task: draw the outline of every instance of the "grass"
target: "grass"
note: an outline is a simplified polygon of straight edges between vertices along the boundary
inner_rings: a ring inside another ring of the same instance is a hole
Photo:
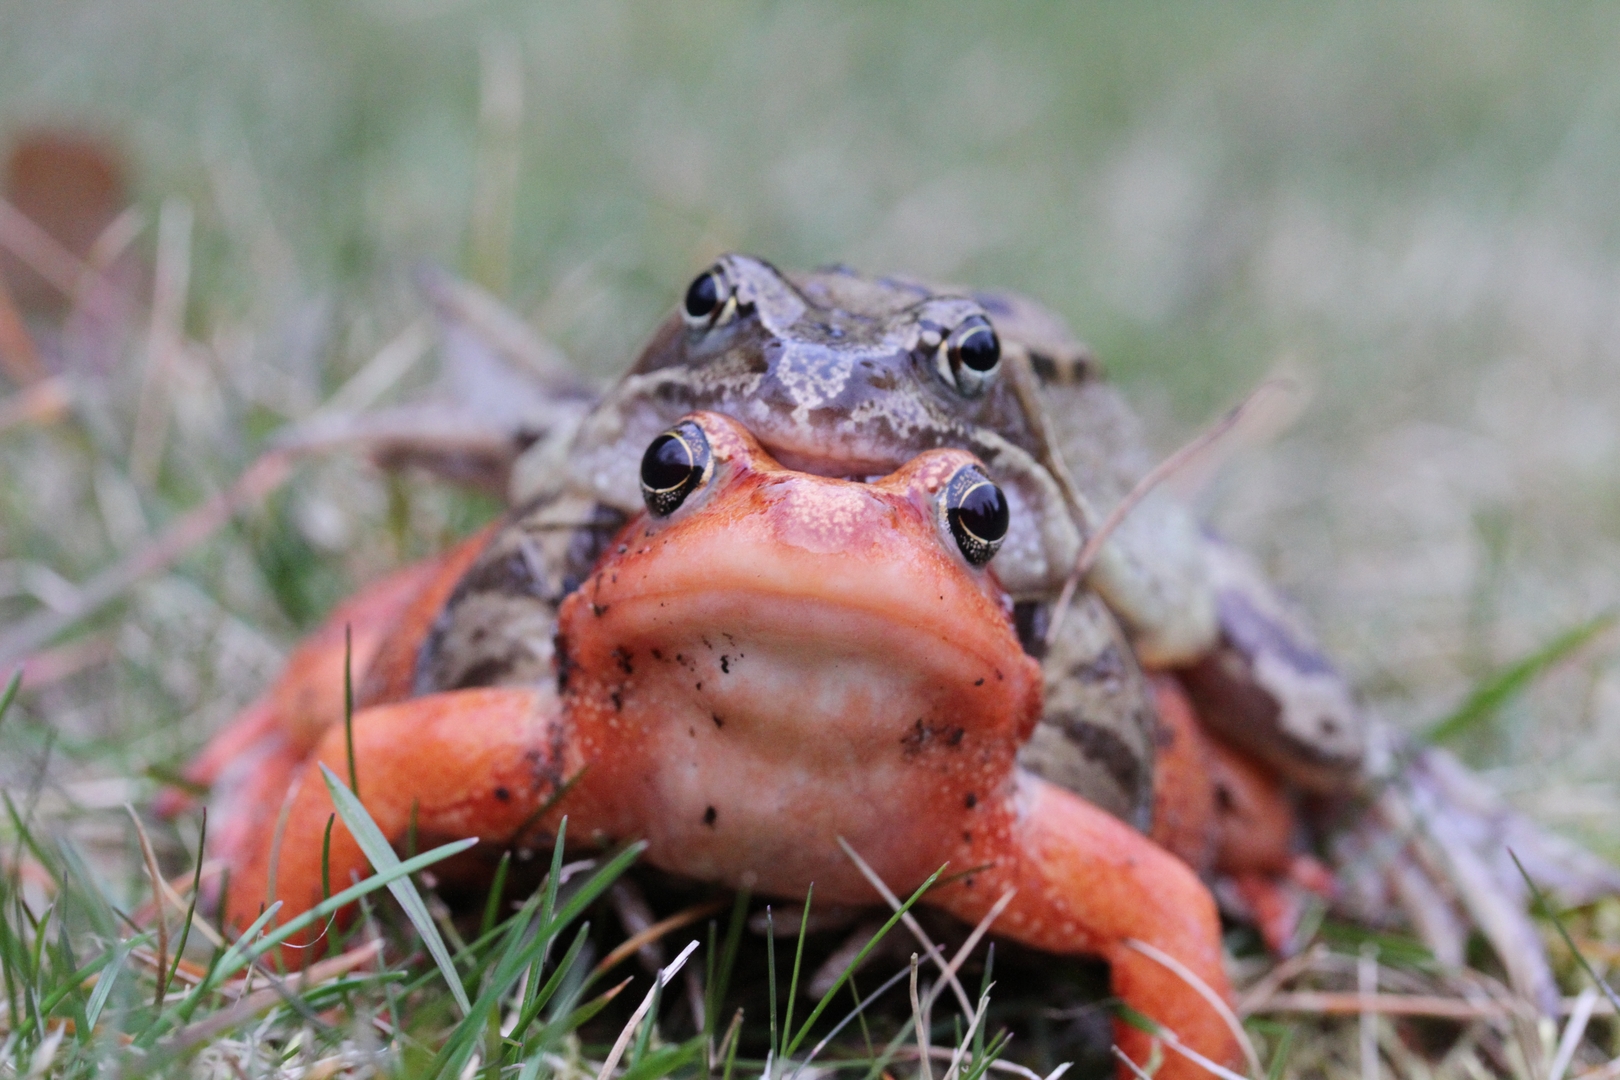
[[[175,1021],[182,997],[163,1003],[146,859],[126,813],[269,680],[298,636],[353,587],[488,520],[493,502],[441,484],[379,473],[345,453],[299,457],[283,485],[225,508],[218,531],[137,580],[119,572],[336,394],[397,402],[434,387],[433,356],[372,367],[423,315],[409,272],[422,259],[477,278],[593,376],[611,376],[696,267],[721,247],[752,249],[790,266],[835,260],[1028,290],[1069,316],[1128,389],[1166,452],[1273,371],[1303,388],[1289,409],[1241,431],[1222,471],[1183,477],[1184,494],[1293,590],[1372,706],[1413,731],[1438,724],[1516,805],[1610,856],[1620,856],[1620,675],[1604,617],[1620,600],[1620,438],[1617,94],[1620,46],[1603,5],[1186,5],[1171,14],[1137,6],[593,5],[0,0],[0,137],[41,120],[108,132],[130,161],[134,267],[122,311],[99,336],[66,334],[60,305],[24,312],[51,384],[0,378],[0,639],[43,614],[56,622],[0,724],[0,781],[5,791],[5,1066],[20,1075],[138,1067],[120,1042]],[[450,1003],[442,970],[379,900],[350,944],[387,940],[382,956],[311,985],[228,980],[153,1044],[275,996],[152,1071],[358,1071],[378,1053],[409,1075],[448,1065],[447,1047],[522,1075],[599,1066],[646,991],[642,981],[609,1002],[584,977],[618,934],[605,901],[560,931],[476,1024]],[[1267,1007],[1247,1020],[1267,1069],[1291,1076],[1358,1074],[1369,1038],[1388,1067],[1413,1075],[1547,1075],[1562,1034],[1501,1011],[1487,975],[1437,973],[1411,941],[1332,924]],[[699,971],[715,1073],[757,1076],[770,1049],[768,947],[737,918],[721,920],[626,1045],[622,1068],[692,1073],[689,973]],[[1047,968],[1002,949],[980,1037],[1045,1075],[1098,1031],[1095,971]],[[456,921],[427,889],[421,897],[473,1011],[547,924],[477,902]],[[1468,997],[1475,1018],[1342,1017],[1323,995],[1356,993],[1366,945],[1378,948],[1372,984],[1397,1000]],[[836,1046],[868,1073],[894,1038],[897,1067],[912,1068],[915,1018],[885,996]],[[218,951],[169,904],[170,997],[193,992]],[[1564,913],[1570,940],[1601,973],[1620,958],[1620,908]],[[199,822],[146,823],[155,857],[188,905]],[[1600,1015],[1573,1041],[1571,1075],[1620,1050]],[[526,1013],[557,978],[514,1048],[489,1033],[490,1017]],[[1239,975],[1249,985],[1272,970],[1236,935]],[[972,1020],[942,1010],[929,1037],[949,1046]],[[1549,927],[1571,993],[1584,976]],[[779,1005],[803,988],[780,954]],[[179,304],[158,302],[157,280],[188,283]],[[807,937],[805,970],[840,944]],[[394,370],[378,391],[356,375]]]

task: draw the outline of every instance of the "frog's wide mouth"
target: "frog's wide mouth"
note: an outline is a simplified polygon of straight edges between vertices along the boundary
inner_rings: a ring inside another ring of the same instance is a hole
[[[571,616],[580,634],[617,636],[622,648],[633,638],[644,651],[661,636],[688,642],[743,631],[775,642],[784,655],[885,655],[941,683],[1002,677],[1025,661],[1004,595],[992,577],[971,569],[941,530],[932,507],[855,483],[804,482],[778,474],[758,477],[690,517],[659,527],[639,518],[621,536],[619,554],[602,565],[580,589],[578,603],[595,613],[591,619]]]

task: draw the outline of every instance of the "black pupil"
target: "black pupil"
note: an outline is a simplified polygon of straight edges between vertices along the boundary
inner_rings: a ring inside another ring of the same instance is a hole
[[[693,281],[686,292],[684,303],[686,314],[695,319],[706,318],[718,308],[722,301],[718,275],[708,270]]]
[[[648,489],[657,492],[675,490],[690,482],[695,472],[699,471],[693,460],[690,448],[674,434],[664,433],[657,437],[648,447],[641,464],[641,480]]]
[[[963,326],[957,349],[961,362],[969,368],[979,372],[985,372],[995,367],[1000,357],[999,341],[992,327],[983,318],[975,317]]]
[[[978,539],[990,543],[996,543],[1006,535],[1010,520],[1009,507],[1001,490],[992,483],[980,483],[966,492],[957,511],[958,520],[962,527]]]

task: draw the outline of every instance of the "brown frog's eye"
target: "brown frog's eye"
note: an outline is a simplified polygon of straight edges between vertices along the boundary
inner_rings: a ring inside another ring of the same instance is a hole
[[[984,315],[970,315],[959,323],[944,340],[936,354],[935,364],[940,377],[964,396],[975,397],[985,392],[998,371],[1001,354],[999,339],[990,321]]]
[[[656,517],[666,517],[680,507],[691,493],[703,484],[712,471],[712,456],[708,442],[701,428],[691,421],[684,421],[654,439],[644,454],[640,468],[641,490],[649,512]]]
[[[682,305],[682,313],[688,325],[698,329],[724,322],[735,307],[732,288],[722,267],[717,264],[696,277],[688,287]]]
[[[996,553],[1007,534],[1010,522],[1009,506],[1004,494],[977,465],[966,465],[956,472],[946,486],[940,502],[940,509],[949,530],[966,560],[975,567],[985,566]]]

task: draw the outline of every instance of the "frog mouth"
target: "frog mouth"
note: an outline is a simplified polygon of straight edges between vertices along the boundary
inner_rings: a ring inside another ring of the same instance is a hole
[[[833,731],[857,742],[875,719],[891,742],[921,721],[923,733],[972,725],[933,719],[967,712],[985,723],[1007,723],[1026,712],[1039,689],[1038,671],[1024,654],[997,588],[942,547],[932,516],[909,500],[885,499],[865,485],[756,478],[730,502],[657,531],[632,523],[624,555],[598,570],[565,606],[561,621],[572,671],[591,672],[617,708],[634,711],[656,700],[660,717],[685,713],[712,723],[711,717],[793,741],[816,741]]]

